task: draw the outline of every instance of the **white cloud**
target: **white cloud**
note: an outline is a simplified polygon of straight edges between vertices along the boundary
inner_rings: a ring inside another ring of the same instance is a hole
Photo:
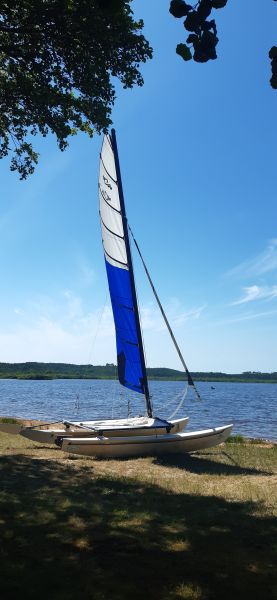
[[[96,276],[95,271],[91,266],[86,260],[83,260],[79,265],[79,270],[82,281],[84,285],[89,285],[95,281]]]
[[[175,329],[181,327],[187,320],[194,320],[199,318],[206,305],[190,309],[191,310],[185,310],[177,298],[171,298],[169,302],[164,306],[164,310],[170,324]],[[141,314],[142,326],[144,330],[163,331],[167,328],[158,306],[151,305],[145,306],[141,308]]]
[[[277,269],[277,238],[273,238],[275,239],[270,240],[265,250],[254,258],[244,261],[226,273],[227,276],[239,276],[243,277],[248,276],[258,276],[273,271]]]
[[[78,287],[83,286],[89,286],[96,281],[96,270],[92,266],[91,262],[84,253],[84,249],[79,245],[75,244],[73,248],[73,253],[75,265],[76,276],[76,280]]]
[[[236,301],[232,302],[232,305],[239,305],[251,302],[255,300],[270,300],[277,297],[277,285],[271,286],[263,286],[253,285],[253,286],[242,288],[244,289],[244,293],[243,297]]]
[[[64,293],[64,298],[66,299],[67,303],[65,317],[67,320],[71,320],[76,319],[82,316],[82,302],[80,297],[76,296],[69,290],[65,290]]]
[[[268,311],[253,313],[249,313],[236,317],[232,319],[227,319],[216,324],[223,325],[239,322],[267,317],[277,314],[277,310],[270,310],[272,311]]]
[[[84,315],[72,317],[69,313],[61,320],[42,317],[38,317],[28,324],[14,326],[13,331],[0,334],[0,360],[6,362],[20,362],[31,361],[50,362],[97,363],[114,362],[116,358],[113,322],[111,311],[106,309],[101,316],[100,311]],[[98,320],[102,315],[101,324]]]
[[[108,301],[104,306],[89,312],[85,311],[81,298],[71,290],[64,290],[56,301],[48,296],[36,298],[29,302],[27,306],[14,309],[17,315],[9,329],[5,332],[0,333],[0,360],[6,362],[22,362],[29,361],[86,363],[103,364],[116,361],[116,355],[114,325],[112,311]],[[189,320],[198,319],[205,306],[185,310],[177,299],[171,299],[165,309],[174,332],[182,328],[183,324]],[[164,331],[166,327],[160,314],[158,307],[151,305],[141,307],[142,326],[144,330],[151,333],[151,345],[156,346],[160,338],[157,334]],[[151,347],[148,353],[151,357]]]

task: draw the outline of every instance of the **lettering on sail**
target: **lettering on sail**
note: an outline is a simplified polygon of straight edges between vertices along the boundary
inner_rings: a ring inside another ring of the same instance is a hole
[[[112,190],[112,186],[109,182],[108,178],[103,175],[103,180],[106,186],[111,190]]]
[[[112,202],[112,199],[105,190],[100,187],[100,190],[105,201],[106,200],[108,202]]]

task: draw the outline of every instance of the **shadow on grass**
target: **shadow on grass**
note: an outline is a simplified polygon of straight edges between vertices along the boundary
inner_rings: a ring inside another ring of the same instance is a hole
[[[159,464],[163,466],[169,466],[177,468],[193,473],[217,475],[272,475],[272,471],[267,471],[250,467],[241,466],[228,452],[223,450],[220,452],[203,452],[199,451],[192,454],[185,454],[181,455],[176,454],[160,456],[155,459],[156,464]],[[221,457],[225,462],[220,462]],[[229,465],[226,461],[226,457],[229,462]],[[213,459],[208,459],[210,455]]]
[[[59,455],[61,451],[59,447],[58,446],[50,445],[44,445],[40,443],[37,443],[37,445],[32,444],[32,445],[24,447],[24,450],[31,450],[33,451],[34,449],[41,450],[51,450],[51,452],[55,452],[56,451]]]
[[[7,600],[17,598],[24,589],[27,600],[140,600],[144,598],[151,600],[190,600],[244,599],[271,600],[272,596],[274,521],[270,518],[258,518],[250,514],[257,505],[252,503],[233,503],[214,497],[199,497],[184,493],[175,494],[155,486],[106,476],[94,478],[92,466],[67,465],[48,460],[19,456],[0,458],[1,484],[0,504],[1,508],[0,534],[2,539],[0,580],[1,596]]]

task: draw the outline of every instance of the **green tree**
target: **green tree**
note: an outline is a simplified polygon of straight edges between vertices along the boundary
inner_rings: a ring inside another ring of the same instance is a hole
[[[93,136],[93,131],[105,131],[111,123],[110,115],[115,98],[115,79],[119,80],[125,89],[144,83],[138,66],[152,56],[152,49],[141,33],[143,21],[134,21],[130,1],[120,0],[0,0],[0,158],[11,154],[11,169],[19,171],[21,180],[34,171],[38,156],[30,142],[30,136],[39,133],[45,137],[49,131],[55,134],[60,149],[64,150],[68,143],[68,137],[82,130]]]

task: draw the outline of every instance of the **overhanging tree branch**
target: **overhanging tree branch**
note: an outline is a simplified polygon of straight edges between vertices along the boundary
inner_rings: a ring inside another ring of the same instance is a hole
[[[152,50],[142,34],[143,22],[134,20],[129,0],[0,0],[0,113],[0,158],[12,152],[9,147],[13,146],[11,168],[18,171],[22,180],[33,171],[39,157],[30,144],[30,135],[54,133],[61,151],[67,146],[69,136],[81,131],[91,136],[95,132],[106,131],[111,122],[111,112],[115,99],[114,78],[118,79],[126,89],[144,83],[138,66],[152,56]]]

